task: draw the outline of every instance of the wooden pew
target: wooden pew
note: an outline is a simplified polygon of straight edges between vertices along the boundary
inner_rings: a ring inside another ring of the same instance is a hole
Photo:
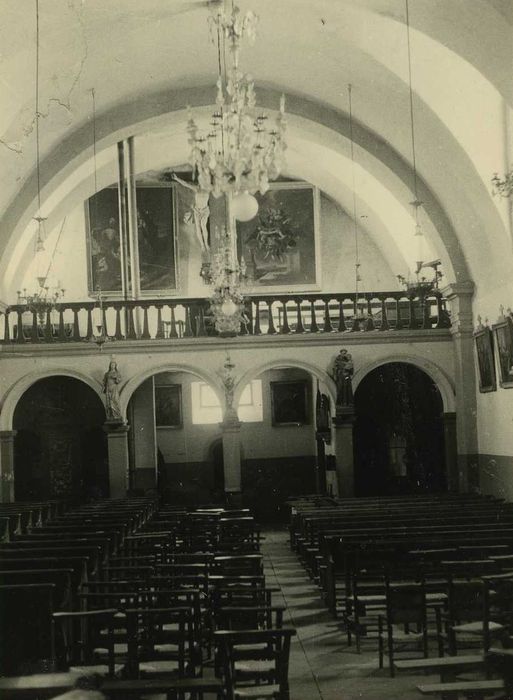
[[[0,675],[19,675],[54,670],[56,658],[52,617],[54,610],[54,596],[55,586],[51,584],[32,584],[18,585],[0,585],[0,628],[3,632],[0,636]]]

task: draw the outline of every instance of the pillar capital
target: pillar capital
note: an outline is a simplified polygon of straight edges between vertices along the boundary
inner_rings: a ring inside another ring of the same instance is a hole
[[[337,407],[336,411],[336,415],[332,419],[332,423],[336,430],[337,429],[350,427],[352,428],[356,418],[354,406],[346,407]]]
[[[130,428],[129,424],[125,422],[115,421],[106,421],[103,426],[104,431],[106,432],[109,438],[111,437],[122,436],[128,432]]]
[[[242,423],[237,419],[231,419],[229,418],[224,420],[219,424],[222,431],[225,432],[239,432],[241,428]]]
[[[473,331],[473,324],[472,301],[475,289],[475,285],[471,280],[466,282],[449,284],[442,291],[450,306],[451,322],[451,331],[453,335],[472,335]]]

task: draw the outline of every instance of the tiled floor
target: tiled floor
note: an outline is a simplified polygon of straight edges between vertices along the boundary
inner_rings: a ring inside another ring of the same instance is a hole
[[[361,654],[357,654],[354,647],[347,647],[346,638],[340,627],[321,602],[317,588],[310,580],[288,545],[288,534],[284,531],[266,532],[266,540],[262,547],[265,559],[265,571],[267,584],[281,589],[281,594],[275,594],[272,601],[278,604],[283,602],[288,606],[285,619],[298,630],[292,647],[289,677],[290,681],[291,700],[382,700],[387,699],[418,700],[422,697],[416,689],[417,684],[439,681],[437,676],[401,675],[394,679],[390,678],[387,670],[379,670],[375,643],[368,642]]]

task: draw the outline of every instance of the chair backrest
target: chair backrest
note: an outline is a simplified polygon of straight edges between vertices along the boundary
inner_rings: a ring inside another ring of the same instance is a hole
[[[459,623],[483,619],[485,586],[482,581],[476,581],[458,580],[450,579],[448,587],[448,611],[451,620]]]
[[[73,612],[62,612],[54,613],[53,617],[56,628],[55,635],[56,639],[57,655],[60,663],[67,669],[73,665],[96,665],[95,649],[100,648],[107,650],[108,674],[113,677],[115,670],[114,645],[114,637],[115,617],[118,611],[116,607],[89,611]]]
[[[126,610],[127,651],[128,655],[127,670],[128,676],[132,678],[138,678],[140,674],[140,663],[166,657],[156,651],[156,646],[164,644],[175,647],[174,657],[177,661],[179,674],[184,675],[187,663],[192,660],[193,650],[191,646],[194,640],[194,630],[191,610],[187,607],[169,608],[146,607]]]
[[[290,700],[288,676],[291,638],[297,633],[294,629],[272,629],[270,630],[218,631],[214,635],[218,657],[221,667],[227,700],[234,700],[237,687],[241,682],[236,671],[236,663],[242,659],[246,662],[251,660],[269,662],[269,666],[262,674],[262,679],[255,678],[255,682],[262,681],[277,685],[279,690],[272,696],[278,700]]]
[[[502,626],[501,637],[507,641],[513,633],[513,575],[503,575],[496,577],[490,577],[484,580],[484,608],[483,621],[484,649],[488,651],[491,641],[491,631],[490,627],[491,623],[497,623]],[[513,657],[510,662],[513,664]]]
[[[283,626],[283,613],[286,608],[283,606],[258,606],[227,606],[216,609],[214,613],[214,620],[216,629],[223,630],[271,629],[281,629]]]
[[[418,583],[414,582],[402,582],[396,583],[387,581],[386,586],[386,598],[387,618],[388,624],[419,624],[425,627],[426,621],[426,604],[425,587],[423,582]]]

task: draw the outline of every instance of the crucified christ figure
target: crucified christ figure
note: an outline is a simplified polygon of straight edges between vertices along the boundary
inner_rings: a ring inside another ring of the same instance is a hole
[[[192,209],[196,233],[202,252],[209,253],[209,247],[207,223],[210,215],[209,200],[209,192],[202,189],[198,186],[184,180],[173,173],[172,178],[184,187],[190,190],[194,193],[194,201]]]

